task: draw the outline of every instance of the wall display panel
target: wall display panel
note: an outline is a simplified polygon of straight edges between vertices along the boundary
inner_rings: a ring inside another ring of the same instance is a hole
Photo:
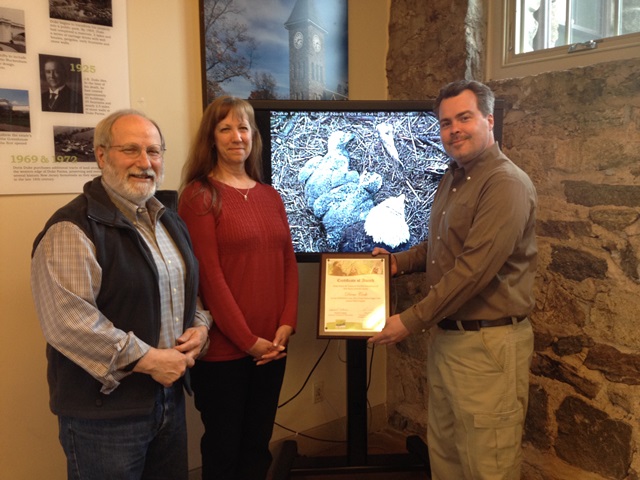
[[[103,117],[115,110],[130,107],[126,7],[126,0],[41,0],[25,2],[21,0],[5,0],[0,3],[0,194],[79,193],[85,182],[99,174],[93,153],[93,128]]]
[[[296,253],[299,261],[317,261],[319,254],[327,252],[367,252],[379,245],[393,252],[407,248],[426,238],[428,213],[439,179],[447,167],[448,158],[440,143],[438,123],[429,102],[348,101],[344,102],[299,102],[264,105],[254,102],[257,119],[265,144],[265,157],[270,159],[268,178],[284,199]]]
[[[298,261],[318,262],[321,253],[353,252],[369,252],[378,245],[392,252],[404,250],[426,239],[431,205],[440,179],[448,167],[449,158],[440,140],[439,124],[431,101],[271,101],[253,100],[253,105],[264,145],[265,176],[282,196],[289,221],[294,247]],[[496,100],[494,133],[497,140],[501,139],[503,108],[501,101]]]

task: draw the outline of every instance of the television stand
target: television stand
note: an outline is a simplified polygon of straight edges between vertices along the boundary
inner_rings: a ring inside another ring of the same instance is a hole
[[[347,456],[306,457],[298,455],[296,442],[292,440],[283,441],[280,453],[274,461],[272,480],[286,480],[291,477],[306,475],[353,474],[424,470],[429,476],[429,463],[427,446],[419,436],[409,436],[406,440],[407,453],[369,455],[367,441],[367,343],[365,339],[347,339]]]

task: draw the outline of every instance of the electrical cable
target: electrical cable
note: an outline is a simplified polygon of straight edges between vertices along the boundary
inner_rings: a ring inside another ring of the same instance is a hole
[[[371,344],[371,351],[368,376],[366,389],[367,393],[367,412],[369,413],[368,418],[368,423],[369,427],[368,429],[370,432],[372,425],[373,421],[372,408],[368,395],[369,388],[372,380],[373,360],[375,352],[375,344]]]
[[[332,340],[333,339],[329,339],[323,351],[309,373],[303,383],[299,390],[291,397],[287,400],[280,404],[279,404],[277,408],[281,408],[290,402],[298,396],[303,390],[310,379],[311,376],[326,353],[328,347]]]
[[[332,340],[333,339],[329,339],[326,344],[322,352],[314,365],[308,374],[299,390],[295,394],[285,401],[277,406],[278,409],[286,405],[299,396],[306,386],[315,370],[325,355]],[[293,429],[287,427],[277,422],[274,422],[275,425],[298,436],[299,436],[313,440],[331,443],[346,443],[348,440],[342,440],[324,439],[301,433]],[[369,361],[368,376],[366,389],[368,393],[372,379],[373,362],[375,351],[375,344],[372,344],[369,348],[371,349],[371,353]],[[371,412],[371,405],[367,397],[367,410]],[[369,418],[369,424],[373,419]]]
[[[326,353],[330,343],[331,343],[332,339],[329,339],[327,342],[323,351],[310,371],[299,390],[291,397],[278,406],[279,409],[284,406],[290,402],[298,396],[303,390],[310,379],[311,376],[315,370]],[[274,426],[275,425],[296,435],[313,440],[325,442],[330,443],[346,443],[346,440],[341,440],[325,439],[316,437],[306,434],[301,433],[293,429],[287,427],[277,422],[274,422]]]
[[[371,352],[369,364],[369,369],[367,382],[367,386],[366,389],[368,393],[370,385],[371,384],[372,376],[372,370],[373,360],[375,352],[375,344],[371,344]]]
[[[277,422],[274,422],[275,425],[296,435],[302,437],[317,441],[320,441],[330,443],[337,443],[341,444],[343,443],[347,443],[347,440],[337,440],[320,438],[305,434],[289,428],[282,425]]]

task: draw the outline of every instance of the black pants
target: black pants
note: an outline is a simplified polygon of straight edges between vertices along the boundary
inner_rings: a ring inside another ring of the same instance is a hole
[[[277,360],[258,367],[250,356],[239,360],[220,362],[198,361],[191,371],[194,396],[196,408],[200,411],[205,430],[201,442],[202,466],[203,480],[264,480],[272,460],[269,450],[269,445],[276,413],[279,395],[285,371],[286,359]]]

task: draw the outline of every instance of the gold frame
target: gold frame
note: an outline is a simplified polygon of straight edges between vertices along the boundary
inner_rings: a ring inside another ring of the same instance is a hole
[[[320,261],[320,289],[317,334],[317,338],[367,338],[382,330],[389,315],[390,279],[390,258],[388,254],[373,256],[369,253],[322,253]]]

